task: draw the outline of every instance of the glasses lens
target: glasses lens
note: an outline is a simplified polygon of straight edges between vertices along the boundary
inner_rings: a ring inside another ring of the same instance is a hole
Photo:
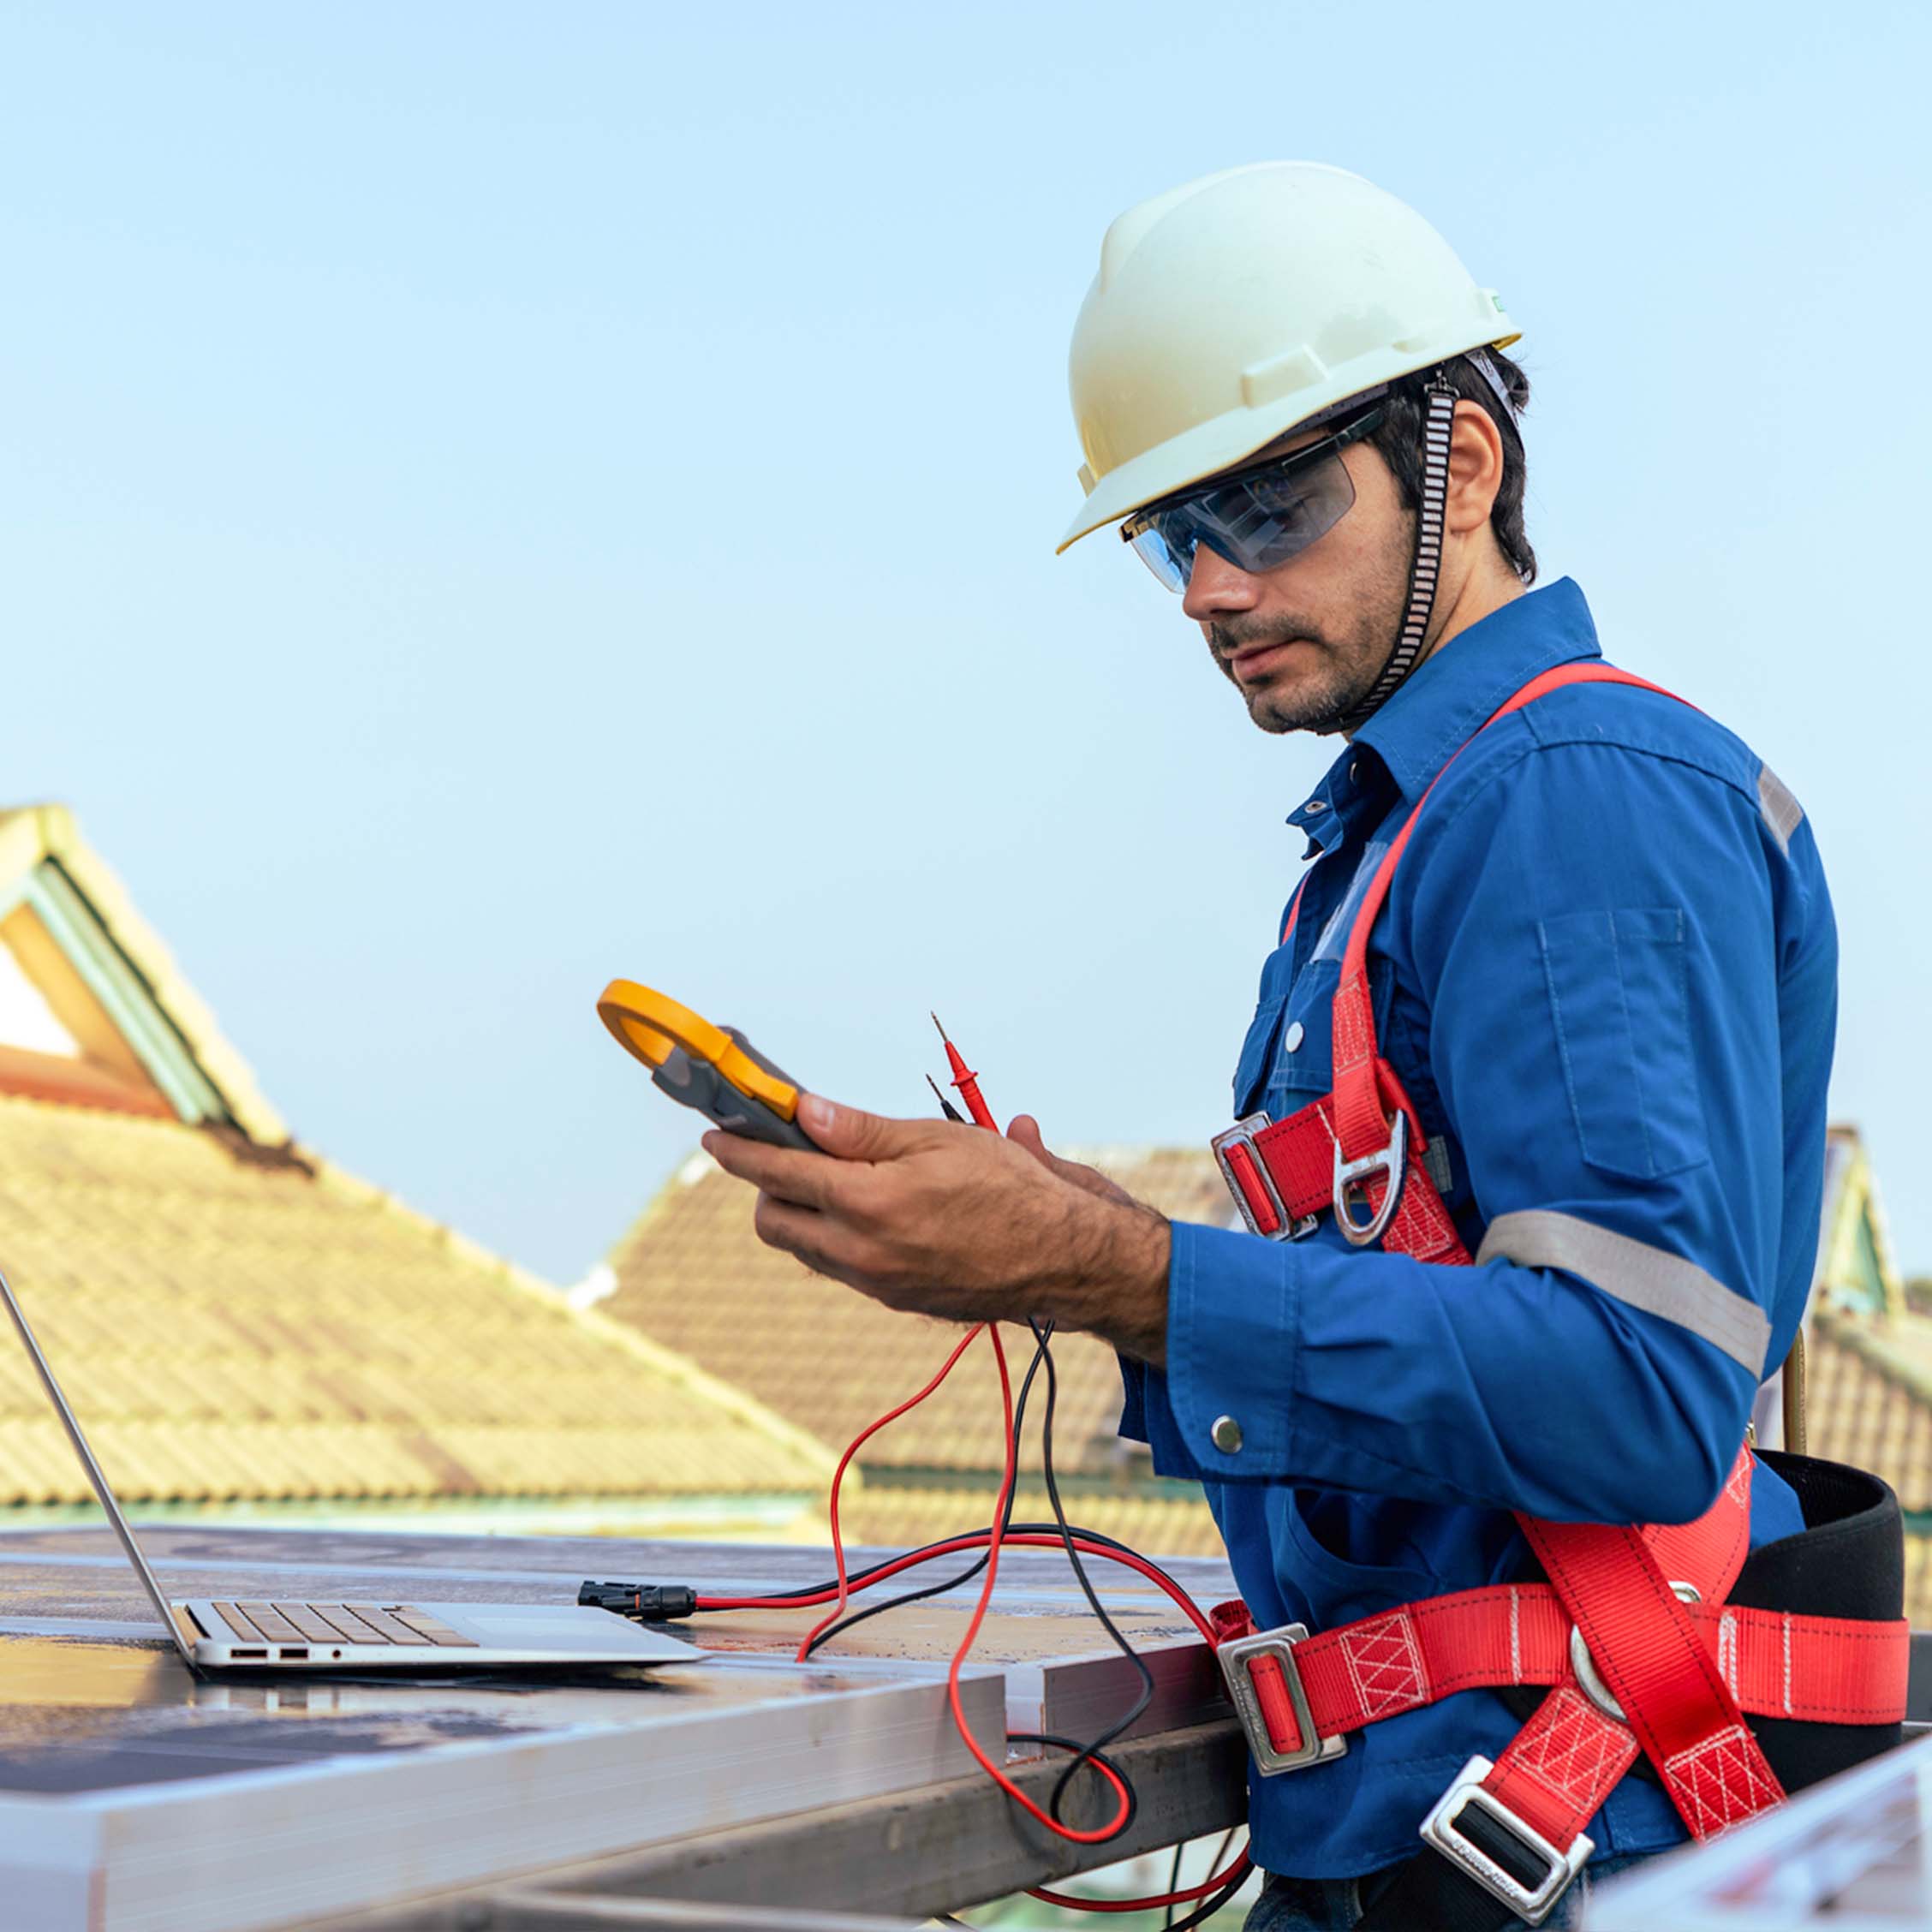
[[[1262,474],[1225,493],[1229,498],[1243,497],[1246,502],[1228,506],[1227,514],[1229,539],[1252,561],[1242,562],[1242,568],[1261,571],[1279,566],[1310,546],[1336,524],[1355,501],[1351,474],[1338,451],[1303,471],[1285,474]]]
[[[1243,572],[1260,573],[1277,568],[1311,546],[1337,523],[1355,502],[1352,481],[1338,449],[1297,468],[1292,456],[1278,467],[1145,513],[1128,539],[1160,581],[1172,592],[1186,590],[1199,544],[1203,543]]]
[[[1134,531],[1129,539],[1131,546],[1163,587],[1176,593],[1185,589],[1191,571],[1195,546],[1191,539],[1183,540],[1180,548],[1174,547],[1161,528],[1151,524]]]

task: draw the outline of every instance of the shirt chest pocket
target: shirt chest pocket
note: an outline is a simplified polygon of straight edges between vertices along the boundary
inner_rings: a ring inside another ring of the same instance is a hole
[[[1541,921],[1538,927],[1552,1021],[1583,1159],[1592,1168],[1622,1179],[1650,1180],[1685,1170],[1708,1160],[1708,1148],[1687,1000],[1685,916],[1679,908],[1579,912]]]
[[[1291,988],[1263,995],[1243,1046],[1234,1082],[1235,1118],[1264,1108],[1275,1119],[1284,1118],[1331,1090],[1331,1005],[1337,973],[1332,963],[1319,963],[1304,970]]]
[[[1280,1027],[1282,1012],[1286,999],[1285,992],[1277,991],[1271,994],[1264,993],[1256,1008],[1238,1058],[1233,1081],[1233,1114],[1237,1119],[1253,1111],[1258,1100],[1262,1073],[1273,1051]]]

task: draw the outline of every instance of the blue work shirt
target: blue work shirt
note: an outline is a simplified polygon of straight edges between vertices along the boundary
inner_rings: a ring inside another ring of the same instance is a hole
[[[1712,1505],[1738,1450],[1761,1380],[1778,1369],[1800,1321],[1816,1255],[1835,998],[1835,928],[1815,842],[1795,799],[1738,738],[1688,706],[1642,689],[1597,683],[1558,689],[1485,731],[1450,768],[1420,817],[1374,931],[1368,966],[1380,1042],[1415,1104],[1473,1268],[1349,1247],[1329,1216],[1297,1243],[1182,1222],[1173,1225],[1165,1374],[1126,1359],[1124,1433],[1151,1443],[1158,1471],[1202,1481],[1255,1625],[1329,1628],[1422,1598],[1523,1577],[1531,1559],[1511,1515],[1620,1524],[1690,1521]],[[1370,720],[1289,822],[1308,834],[1313,860],[1292,935],[1268,957],[1234,1082],[1234,1112],[1286,1117],[1331,1089],[1330,1004],[1353,913],[1380,857],[1431,782],[1498,707],[1541,671],[1601,654],[1584,598],[1568,579],[1508,604],[1439,649]],[[1358,1875],[1415,1853],[1420,1820],[1473,1753],[1496,1759],[1521,1725],[1492,1690],[1469,1690],[1354,1732],[1339,1760],[1249,1783],[1253,1852],[1267,1869],[1309,1878]],[[1627,1776],[1589,1828],[1601,1857],[1662,1848],[1685,1835],[1661,1788]],[[1761,1464],[1753,1480],[1753,1546],[1803,1527],[1791,1489]]]

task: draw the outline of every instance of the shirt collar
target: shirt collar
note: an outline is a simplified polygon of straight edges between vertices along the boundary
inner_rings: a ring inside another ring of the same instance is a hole
[[[1354,736],[1351,751],[1368,748],[1377,754],[1404,799],[1415,803],[1452,756],[1508,698],[1540,673],[1558,665],[1602,656],[1594,623],[1581,589],[1568,576],[1512,600],[1456,636],[1422,664]]]

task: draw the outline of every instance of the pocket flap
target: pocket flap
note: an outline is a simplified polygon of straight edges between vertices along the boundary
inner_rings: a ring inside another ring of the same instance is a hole
[[[1685,1170],[1708,1159],[1708,1136],[1691,1041],[1686,978],[1686,916],[1679,908],[1654,908],[1577,912],[1540,921],[1538,931],[1553,1027],[1583,1159],[1590,1167],[1620,1178],[1649,1180]]]

